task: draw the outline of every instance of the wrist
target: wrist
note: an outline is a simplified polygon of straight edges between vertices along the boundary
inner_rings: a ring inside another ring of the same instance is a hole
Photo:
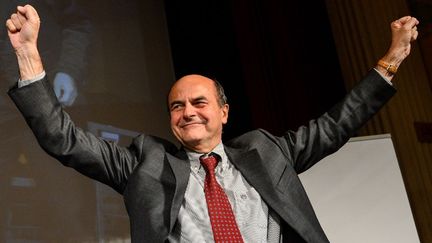
[[[395,48],[391,47],[388,51],[385,56],[384,56],[378,61],[376,66],[375,69],[379,72],[385,77],[389,80],[391,80],[396,73],[399,67],[403,61],[406,57],[406,50],[403,48]]]
[[[389,81],[391,81],[393,79],[394,75],[394,73],[388,71],[388,69],[382,66],[377,64],[375,67],[375,70],[379,72],[381,75],[383,77]]]
[[[40,55],[36,47],[24,47],[17,49],[15,53],[17,57],[20,75],[20,79],[23,80],[28,80],[32,79],[44,71]]]
[[[390,73],[392,75],[396,74],[397,70],[398,70],[398,66],[394,65],[396,64],[389,63],[385,61],[382,59],[380,59],[377,64],[377,66],[378,66],[386,70],[386,72]]]
[[[28,44],[23,44],[18,47],[15,49],[15,53],[18,57],[31,56],[38,55],[39,52],[38,51],[37,44],[33,43],[35,44],[26,43]]]
[[[400,65],[406,57],[406,49],[404,48],[393,48],[391,47],[385,55],[385,56],[381,58],[382,61],[396,67],[399,67]]]

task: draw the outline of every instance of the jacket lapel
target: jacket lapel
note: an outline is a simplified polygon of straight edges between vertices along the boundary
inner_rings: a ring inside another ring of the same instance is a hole
[[[168,154],[167,159],[170,165],[175,177],[176,181],[176,187],[173,200],[171,207],[170,224],[169,232],[171,232],[177,219],[181,205],[182,201],[183,201],[188,182],[190,174],[190,164],[186,152],[182,149],[174,156]]]
[[[230,162],[234,164],[237,169],[241,172],[243,176],[248,182],[251,185],[255,188],[266,203],[275,211],[279,213],[283,210],[281,206],[281,199],[275,189],[276,188],[271,179],[272,177],[269,173],[262,160],[257,150],[255,149],[247,151],[225,147]]]
[[[288,195],[283,193],[277,189],[276,183],[281,174],[271,174],[266,166],[270,164],[263,161],[257,149],[253,149],[248,151],[224,147],[230,160],[242,174],[244,178],[248,181],[248,183],[256,189],[262,198],[272,210],[278,214],[281,218],[285,222],[298,232],[304,232],[304,227],[302,219],[301,221],[302,216],[300,216],[298,208],[293,203],[293,199]],[[278,168],[278,170],[282,170],[284,168]]]

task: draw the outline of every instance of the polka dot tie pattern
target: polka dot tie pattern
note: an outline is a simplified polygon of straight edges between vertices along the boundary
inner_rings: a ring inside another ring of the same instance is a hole
[[[222,188],[217,181],[215,175],[215,168],[219,162],[215,156],[211,155],[205,158],[201,157],[200,161],[206,172],[204,187],[204,189],[211,225],[215,242],[243,242],[241,234],[236,222],[234,214],[227,196]]]

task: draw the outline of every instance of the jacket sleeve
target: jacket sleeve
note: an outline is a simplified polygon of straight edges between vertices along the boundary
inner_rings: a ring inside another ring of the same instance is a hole
[[[138,162],[138,150],[139,144],[142,139],[135,139],[133,143],[127,148],[118,146],[114,143],[105,141],[75,126],[68,114],[64,111],[58,102],[51,85],[45,77],[44,79],[21,88],[14,87],[8,93],[24,117],[36,137],[39,144],[47,153],[60,161],[63,165],[74,168],[81,173],[87,176],[97,180],[110,186],[120,193],[122,193],[126,185],[128,177]]]
[[[358,129],[362,127],[396,92],[395,88],[386,81],[374,70],[371,70],[367,75],[357,86],[353,88],[343,100],[321,116],[317,120],[312,120],[305,126],[300,127],[297,131],[287,131],[283,137],[277,138],[282,149],[288,153],[289,159],[297,173],[302,173],[324,157],[336,151],[346,143],[350,137],[354,135]]]

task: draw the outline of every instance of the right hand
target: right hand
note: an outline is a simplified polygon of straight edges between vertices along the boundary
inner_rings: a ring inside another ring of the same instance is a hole
[[[17,6],[17,13],[12,14],[10,18],[6,22],[7,29],[10,41],[15,51],[17,57],[21,80],[28,80],[32,79],[43,72],[43,66],[37,47],[37,41],[40,25],[40,20],[37,11],[30,5],[23,6]]]
[[[17,6],[17,13],[12,14],[10,18],[6,22],[7,29],[11,44],[16,52],[24,52],[30,49],[37,48],[37,41],[40,25],[40,20],[37,11],[30,5],[23,6]]]

